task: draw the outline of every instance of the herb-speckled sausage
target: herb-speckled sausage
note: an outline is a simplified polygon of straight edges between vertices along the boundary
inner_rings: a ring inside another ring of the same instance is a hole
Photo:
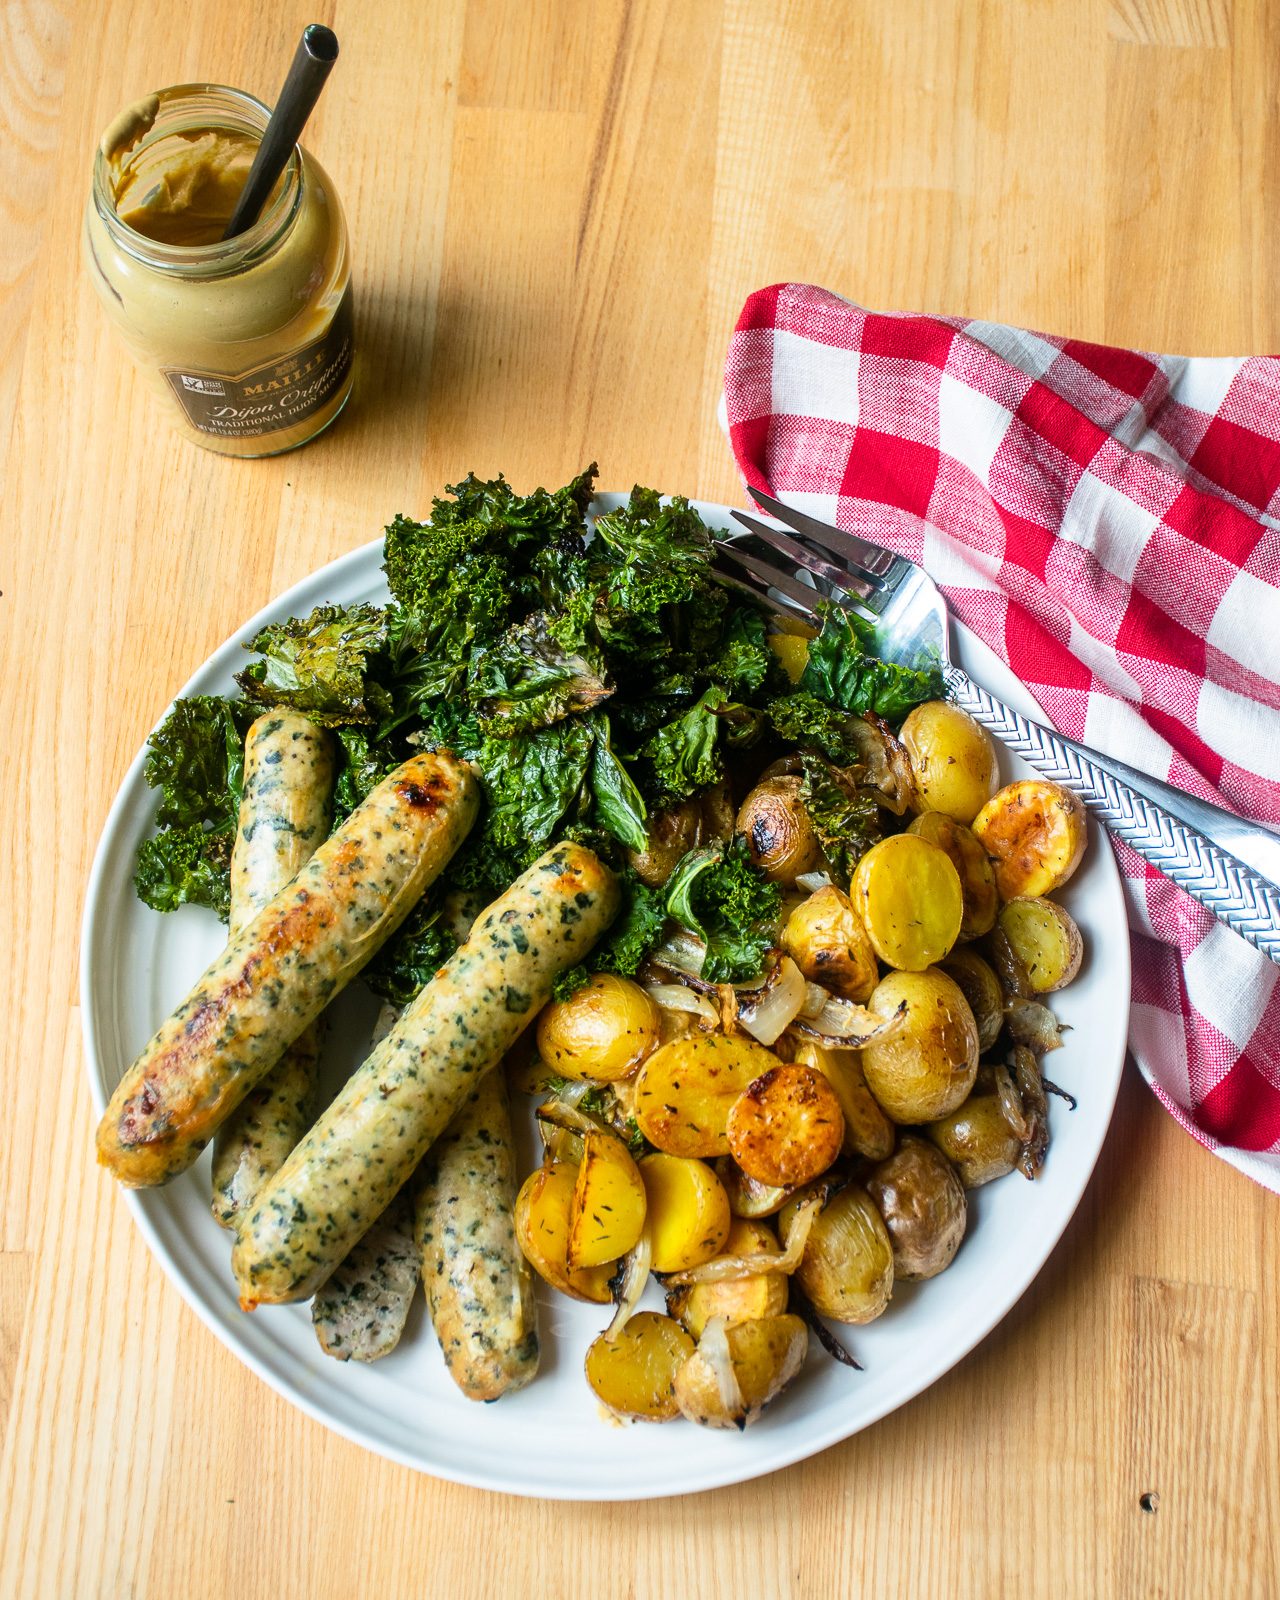
[[[266,713],[253,723],[246,736],[243,791],[231,863],[230,932],[233,938],[298,872],[328,834],[334,767],[331,736],[297,712],[285,710]],[[286,1050],[280,1060],[216,1133],[212,1168],[212,1211],[219,1224],[232,1228],[267,1176],[275,1171],[308,1127],[313,1116],[319,1053],[319,1023],[314,1023]]]
[[[231,1259],[244,1308],[307,1297],[392,1200],[484,1073],[493,1067],[548,998],[555,976],[587,955],[617,912],[619,893],[614,875],[587,848],[568,842],[545,854],[481,915],[467,941],[412,1002],[386,1040],[368,1057],[259,1196],[244,1220]]]
[[[503,1072],[497,1069],[480,1080],[422,1164],[416,1207],[416,1235],[421,1254],[421,1268],[432,1319],[450,1375],[468,1398],[487,1402],[526,1384],[537,1372],[539,1354],[535,1300],[529,1269],[515,1238],[514,1209],[517,1185],[507,1086]]]
[[[455,852],[474,820],[479,804],[478,785],[469,767],[446,752],[416,755],[379,784],[291,881],[228,945],[122,1078],[98,1127],[98,1160],[126,1185],[140,1187],[162,1184],[190,1166],[216,1130],[326,1005],[379,949]]]

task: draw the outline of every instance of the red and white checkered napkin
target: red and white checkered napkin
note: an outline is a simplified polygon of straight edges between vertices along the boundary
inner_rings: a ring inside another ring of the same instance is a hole
[[[1280,358],[1182,358],[1104,347],[968,319],[868,312],[814,285],[782,284],[753,294],[742,311],[727,358],[725,398],[732,447],[747,482],[919,561],[941,585],[955,614],[1007,662],[1061,731],[1189,791],[1270,824],[1280,824]],[[1280,972],[1119,843],[1129,907],[1135,972],[1129,1044],[1154,1092],[1188,1132],[1260,1183],[1280,1193]]]

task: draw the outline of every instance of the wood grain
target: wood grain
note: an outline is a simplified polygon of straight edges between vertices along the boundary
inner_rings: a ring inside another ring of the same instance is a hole
[[[0,1141],[0,1596],[21,1598],[425,1595],[470,1600],[500,1594],[670,1596],[1276,1594],[1280,1560],[1280,1206],[1183,1137],[1132,1074],[1086,1202],[1030,1293],[983,1346],[928,1394],[849,1443],[769,1480],[696,1498],[576,1509],[484,1496],[379,1462],[290,1409],[223,1350],[162,1278],[118,1197],[93,1169],[76,1000],[78,923],[88,865],[110,798],[149,727],[195,664],[273,594],[473,467],[551,483],[596,456],[605,486],[638,481],[728,500],[738,486],[715,416],[725,342],[746,292],[782,277],[812,278],[874,306],[947,310],[1186,353],[1277,349],[1275,105],[1280,87],[1280,10],[1263,0],[658,0],[222,1],[12,0],[0,6],[0,789],[0,949],[8,994],[0,1057],[6,1112]],[[344,52],[308,140],[343,194],[354,238],[363,360],[349,412],[327,438],[279,461],[228,463],[168,433],[115,344],[79,267],[79,227],[95,136],[119,107],[152,86],[210,76],[272,97],[297,29],[318,17],[336,26]]]

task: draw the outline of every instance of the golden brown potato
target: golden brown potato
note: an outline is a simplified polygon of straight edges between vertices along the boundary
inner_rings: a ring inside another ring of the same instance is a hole
[[[648,1226],[652,1249],[651,1264],[655,1272],[674,1272],[695,1266],[721,1253],[732,1223],[727,1194],[712,1169],[702,1161],[658,1152],[644,1157],[638,1163],[646,1194]]]
[[[934,701],[914,707],[905,720],[898,736],[910,756],[917,799],[915,810],[941,812],[962,823],[970,823],[995,790],[998,779],[996,750],[985,730],[964,711],[948,702]]]
[[[843,1322],[860,1324],[872,1321],[883,1312],[891,1297],[894,1277],[892,1244],[880,1214],[864,1187],[851,1183],[834,1194],[814,1220],[795,1279],[819,1315]],[[789,1202],[779,1217],[779,1233],[785,1248],[802,1193]]]
[[[1062,989],[1076,977],[1083,957],[1083,941],[1078,926],[1068,912],[1058,904],[1041,898],[1016,898],[1006,903],[999,916],[1000,927],[1025,972],[1031,991],[1037,994]]]
[[[675,1375],[694,1353],[694,1340],[673,1318],[648,1310],[635,1312],[612,1340],[606,1332],[598,1336],[588,1349],[585,1364],[587,1381],[599,1400],[615,1415],[629,1420],[668,1421],[680,1414],[675,1395]]]
[[[667,1291],[667,1310],[682,1323],[695,1338],[700,1337],[711,1317],[721,1317],[727,1325],[785,1312],[788,1299],[788,1282],[785,1273],[774,1270],[734,1280],[680,1286]],[[734,1219],[722,1252],[726,1257],[779,1253],[778,1240],[765,1222]]]
[[[980,1052],[988,1050],[995,1044],[1004,1022],[1004,993],[994,968],[971,947],[958,947],[939,965],[939,969],[956,982],[969,1004],[977,1026]]]
[[[921,971],[944,957],[956,942],[963,918],[964,904],[960,877],[948,856],[929,841],[909,833],[890,836],[876,844],[858,861],[849,895],[881,960],[902,971]]]
[[[968,1210],[963,1187],[952,1165],[935,1145],[917,1136],[904,1134],[895,1153],[872,1170],[866,1186],[884,1221],[893,1247],[895,1281],[912,1281],[934,1277],[951,1263],[964,1237]]]
[[[767,643],[793,685],[798,684],[807,664],[810,635],[774,632],[768,636]]]
[[[978,1033],[973,1014],[959,986],[941,970],[933,968],[921,973],[890,973],[878,986],[870,1001],[870,1010],[887,1018],[906,1005],[903,1023],[889,1038],[865,1046],[861,1062],[868,1086],[885,1113],[898,1124],[920,1123],[943,1117],[963,1101],[972,1088],[978,1065]]]
[[[730,1151],[741,1170],[763,1183],[783,1187],[805,1184],[826,1170],[839,1154],[844,1139],[844,1122],[840,1104],[825,1075],[807,1066],[778,1064],[753,1082],[731,1108],[728,1124]]]
[[[609,1131],[586,1131],[582,1137],[583,1153],[570,1206],[566,1262],[570,1271],[612,1263],[633,1249],[643,1232],[646,1214],[646,1191],[637,1165],[621,1139]]]
[[[1008,1121],[990,1069],[984,1068],[973,1091],[963,1104],[944,1118],[929,1125],[924,1131],[953,1165],[966,1188],[974,1188],[1012,1172],[1022,1152],[1022,1141]]]
[[[973,822],[973,830],[994,862],[997,886],[1003,900],[1044,895],[1066,883],[1078,867],[1086,846],[1087,835],[1084,805],[1072,791],[1043,779],[1017,781],[1004,787],[986,804]]]
[[[716,1160],[715,1170],[725,1189],[733,1216],[748,1219],[762,1218],[775,1214],[785,1203],[792,1191],[786,1188],[762,1184],[745,1174],[729,1154]]]
[[[778,1315],[724,1327],[716,1321],[704,1332],[697,1351],[681,1368],[675,1380],[676,1401],[684,1417],[706,1426],[743,1428],[751,1423],[801,1368],[808,1350],[808,1330],[800,1318],[790,1315]],[[727,1345],[717,1361],[707,1356],[708,1340]],[[721,1377],[720,1363],[728,1370]]]
[[[689,1036],[661,1046],[644,1062],[636,1081],[634,1113],[643,1135],[662,1152],[687,1157],[715,1157],[729,1152],[728,1119],[733,1104],[752,1081],[778,1064],[778,1057],[750,1039],[714,1034]]]
[[[894,1125],[890,1122],[867,1086],[859,1052],[854,1049],[834,1049],[806,1040],[795,1045],[795,1061],[824,1073],[840,1104],[844,1120],[843,1148],[846,1154],[860,1156],[870,1160],[882,1160],[893,1152],[896,1137]]]
[[[539,1056],[558,1075],[566,1078],[611,1081],[628,1076],[658,1044],[660,1022],[658,1008],[648,994],[632,980],[613,974],[597,973],[567,999],[548,1003],[539,1014],[536,1033]]]
[[[628,850],[628,860],[636,874],[646,884],[654,888],[664,884],[683,855],[701,843],[703,824],[703,809],[697,800],[689,799],[676,806],[654,813],[648,824],[646,845],[643,851]]]
[[[517,1197],[514,1215],[516,1237],[522,1251],[533,1267],[549,1284],[575,1299],[604,1304],[611,1299],[609,1285],[610,1271],[606,1266],[571,1270],[568,1266],[569,1215],[577,1174],[577,1168],[564,1164],[554,1163],[534,1171],[524,1182]]]
[[[994,868],[985,850],[969,827],[938,811],[927,811],[914,818],[908,831],[935,845],[945,853],[956,868],[962,887],[963,913],[959,935],[960,940],[971,940],[986,934],[994,924],[999,907]]]
[[[772,882],[793,885],[798,875],[818,869],[823,861],[821,846],[800,796],[801,777],[782,775],[762,781],[748,794],[738,814],[735,830],[745,837],[752,862]]]
[[[735,832],[735,812],[728,784],[723,782],[712,786],[703,791],[698,801],[702,818],[701,841],[729,841]]]
[[[875,951],[865,928],[847,895],[833,885],[817,890],[789,914],[781,936],[782,948],[796,963],[807,980],[820,984],[843,999],[863,1004],[874,988],[879,976]]]

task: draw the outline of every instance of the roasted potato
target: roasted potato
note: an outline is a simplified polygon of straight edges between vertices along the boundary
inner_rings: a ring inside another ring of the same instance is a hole
[[[762,1184],[745,1174],[729,1154],[716,1160],[715,1170],[725,1189],[733,1216],[748,1219],[762,1218],[775,1214],[785,1203],[792,1191],[787,1188]]]
[[[906,971],[921,971],[947,955],[959,936],[964,910],[961,880],[950,858],[938,846],[909,833],[890,836],[876,844],[860,859],[852,881],[850,898],[864,925],[877,955],[890,966]]]
[[[901,1125],[935,1120],[955,1109],[971,1091],[977,1070],[979,1050],[977,1026],[971,1008],[957,984],[941,970],[933,968],[921,973],[895,972],[883,979],[871,998],[870,1009],[879,1016],[890,1017],[904,1004],[906,1009],[902,1025],[889,1038],[868,1044],[862,1051],[862,1065],[868,1086],[887,1116]]]
[[[879,978],[876,954],[866,930],[847,895],[833,885],[817,890],[789,914],[781,935],[782,950],[794,960],[807,980],[820,984],[841,998],[864,1004]]]
[[[882,1217],[865,1188],[851,1183],[834,1194],[813,1222],[795,1278],[818,1314],[843,1322],[860,1324],[872,1321],[883,1312],[891,1296],[894,1278],[892,1245]],[[802,1193],[785,1205],[779,1219],[779,1232],[785,1248]]]
[[[731,1108],[727,1129],[731,1155],[744,1172],[766,1184],[783,1187],[802,1185],[826,1171],[839,1153],[844,1139],[844,1122],[840,1104],[825,1075],[805,1065],[778,1064],[752,1082]]]
[[[655,1272],[673,1272],[695,1266],[721,1253],[732,1223],[727,1194],[713,1170],[702,1161],[658,1152],[642,1158],[638,1165],[646,1193],[648,1225],[652,1249],[651,1264]]]
[[[629,979],[613,974],[597,973],[565,1000],[549,1002],[539,1014],[536,1033],[539,1056],[557,1074],[565,1078],[610,1081],[627,1077],[658,1044],[660,1022],[658,1007],[642,987]]]
[[[795,1061],[821,1072],[826,1076],[839,1102],[844,1120],[844,1150],[847,1154],[880,1161],[892,1153],[895,1141],[895,1129],[867,1086],[859,1052],[853,1049],[837,1050],[807,1040],[796,1044]]]
[[[915,818],[907,830],[935,845],[945,853],[956,868],[961,884],[963,900],[963,912],[959,935],[960,940],[971,940],[986,934],[994,924],[999,907],[994,868],[985,850],[969,827],[938,811],[926,811]]]
[[[961,709],[944,701],[931,701],[915,707],[906,718],[898,736],[910,756],[917,798],[916,810],[941,812],[962,823],[970,823],[995,791],[999,775],[995,747],[983,728]]]
[[[795,634],[774,632],[769,635],[767,641],[769,647],[782,666],[792,684],[798,684],[804,672],[808,659],[809,637]]]
[[[963,1187],[953,1167],[936,1145],[916,1135],[904,1134],[895,1153],[873,1169],[867,1180],[867,1189],[880,1212],[892,1244],[895,1281],[912,1281],[934,1277],[951,1263],[964,1237],[967,1217],[967,1204]]]
[[[1003,1025],[1005,996],[993,967],[971,947],[958,947],[939,965],[939,969],[956,982],[969,1004],[977,1026],[980,1052],[988,1050],[994,1045]]]
[[[787,885],[794,884],[798,875],[819,869],[823,859],[821,846],[800,796],[801,777],[782,775],[762,781],[748,794],[737,816],[736,831],[744,836],[753,864],[771,881]]]
[[[799,1317],[781,1314],[725,1327],[716,1321],[704,1331],[697,1350],[681,1368],[675,1380],[676,1400],[682,1415],[705,1426],[745,1428],[800,1370],[808,1350],[808,1330]],[[713,1339],[720,1350],[716,1357],[707,1353]]]
[[[1077,869],[1086,847],[1087,834],[1084,804],[1072,791],[1042,778],[1012,783],[999,791],[985,804],[973,823],[973,830],[994,862],[997,886],[1003,900],[1045,895],[1064,884]]]
[[[1045,898],[1019,898],[1007,902],[1000,913],[998,924],[1021,964],[1032,992],[1038,994],[1063,988],[1077,976],[1083,955],[1083,941],[1077,923],[1063,907]]]
[[[714,1034],[689,1036],[661,1046],[644,1063],[636,1079],[634,1113],[643,1135],[661,1151],[685,1157],[715,1157],[729,1152],[727,1128],[731,1107],[751,1082],[778,1064],[778,1057],[750,1039]]]
[[[648,823],[645,850],[628,852],[629,863],[641,881],[653,888],[664,884],[680,859],[701,842],[703,826],[703,810],[697,799],[689,799],[673,807],[654,813]]]
[[[637,1165],[621,1139],[609,1131],[587,1131],[582,1137],[583,1152],[570,1205],[566,1263],[570,1273],[579,1268],[601,1266],[619,1259],[634,1247],[643,1232],[646,1214],[646,1191]]]
[[[727,1325],[782,1313],[787,1309],[788,1283],[785,1273],[774,1270],[739,1279],[682,1286],[667,1290],[667,1309],[695,1338],[700,1337],[708,1321],[715,1316],[721,1317]],[[727,1256],[747,1256],[780,1251],[777,1238],[765,1222],[734,1219],[721,1254]]]
[[[568,1267],[569,1218],[578,1169],[562,1163],[554,1163],[534,1171],[523,1183],[515,1203],[514,1220],[517,1240],[528,1261],[549,1284],[573,1298],[606,1305],[611,1299],[609,1284],[611,1273],[607,1267],[590,1267],[573,1270]]]
[[[966,1188],[974,1188],[1013,1172],[1022,1152],[1022,1140],[1009,1122],[990,1068],[983,1068],[970,1096],[946,1117],[931,1123],[923,1131],[952,1164]]]
[[[590,1344],[585,1361],[586,1379],[599,1400],[613,1414],[629,1420],[668,1421],[680,1414],[675,1395],[676,1375],[694,1353],[694,1340],[676,1320],[656,1312],[645,1310],[634,1313],[613,1339],[603,1332]]]

